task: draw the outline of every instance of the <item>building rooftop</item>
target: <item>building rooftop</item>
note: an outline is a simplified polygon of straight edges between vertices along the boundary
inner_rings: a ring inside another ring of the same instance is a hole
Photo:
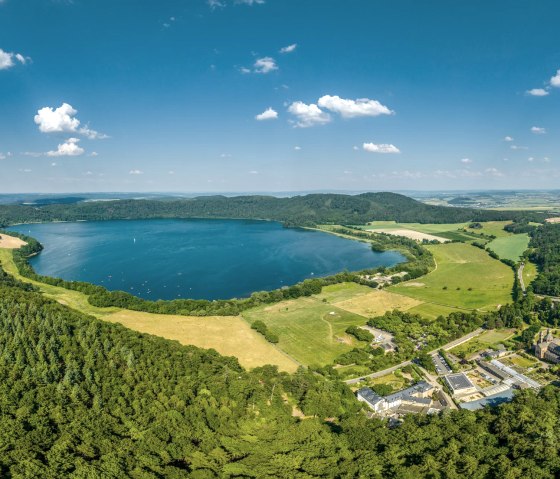
[[[472,388],[474,387],[473,383],[469,379],[464,373],[456,373],[445,376],[446,381],[450,387],[454,392]]]
[[[481,409],[486,406],[495,406],[505,402],[511,401],[514,396],[514,391],[510,388],[505,391],[483,398],[475,401],[460,403],[459,406],[462,409],[470,410],[472,411],[476,410]]]
[[[364,399],[364,400],[373,405],[384,399],[376,393],[370,388],[368,387],[364,387],[357,391],[357,394]]]

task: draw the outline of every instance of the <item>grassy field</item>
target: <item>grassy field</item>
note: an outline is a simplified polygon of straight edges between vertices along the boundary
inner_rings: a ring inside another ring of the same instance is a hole
[[[498,261],[491,258],[485,251],[467,244],[458,243],[427,246],[432,252],[437,263],[437,268],[426,276],[414,280],[389,287],[389,291],[411,297],[418,300],[456,308],[493,310],[499,305],[511,302],[511,292],[513,284],[513,274],[510,268]]]
[[[529,234],[514,234],[507,236],[499,237],[487,244],[487,247],[494,251],[500,258],[507,259],[514,261],[518,261],[521,255],[524,253],[528,246],[529,242]]]
[[[514,365],[519,367],[522,368],[528,368],[533,367],[538,365],[540,363],[535,359],[529,359],[525,357],[517,355],[513,355],[513,356],[508,357],[508,361]]]
[[[338,308],[332,304],[322,302],[316,297],[307,297],[259,307],[241,313],[250,322],[260,320],[266,323],[270,331],[279,335],[280,340],[278,346],[288,354],[304,364],[331,364],[335,357],[350,350],[360,343],[344,332],[347,327],[353,325],[365,325],[367,318]]]
[[[443,224],[431,224],[409,223],[399,223],[392,221],[376,221],[362,227],[365,229],[408,229],[428,234],[438,235],[438,233],[456,231],[467,226],[469,223]]]
[[[342,301],[333,303],[336,306],[347,311],[366,317],[372,317],[381,315],[390,310],[397,309],[404,311],[422,304],[422,302],[416,299],[382,290],[371,290],[371,288],[369,293]]]
[[[525,286],[525,287],[529,286],[531,282],[535,279],[538,273],[537,266],[533,263],[526,261],[525,264],[523,271],[523,278]]]
[[[493,235],[497,238],[504,237],[511,235],[512,234],[507,232],[503,229],[505,225],[512,223],[510,221],[493,221],[489,222],[485,222],[481,223],[483,229],[467,229],[467,231],[477,234],[481,233],[481,232],[487,235]]]
[[[465,343],[462,344],[450,350],[452,353],[458,355],[463,355],[467,357],[477,352],[499,344],[513,337],[515,333],[514,329],[505,328],[503,329],[487,331]]]
[[[441,315],[446,316],[454,312],[460,312],[465,310],[432,303],[425,302],[409,309],[408,310],[409,313],[418,314],[429,319],[435,319]]]
[[[12,252],[6,249],[0,249],[0,262],[5,271],[23,281],[32,283],[39,287],[45,296],[77,310],[106,321],[117,322],[131,329],[141,332],[179,341],[181,344],[198,346],[204,348],[212,348],[225,356],[235,356],[244,367],[251,368],[271,364],[277,365],[283,371],[295,371],[299,364],[269,343],[258,333],[251,329],[241,317],[197,317],[162,315],[112,308],[98,308],[90,305],[85,295],[79,292],[35,282],[20,276],[13,261]]]

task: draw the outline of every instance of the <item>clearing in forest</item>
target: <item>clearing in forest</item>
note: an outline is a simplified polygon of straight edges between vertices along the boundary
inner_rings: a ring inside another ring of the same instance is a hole
[[[494,251],[501,259],[508,259],[517,262],[528,247],[529,241],[529,235],[525,233],[526,234],[510,234],[512,235],[497,238],[487,244],[487,247]]]

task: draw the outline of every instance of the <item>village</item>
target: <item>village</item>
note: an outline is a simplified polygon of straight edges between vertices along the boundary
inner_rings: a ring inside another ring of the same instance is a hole
[[[348,383],[354,387],[357,399],[367,405],[370,417],[385,418],[398,423],[405,414],[433,414],[452,409],[478,410],[486,406],[494,406],[512,400],[516,390],[526,389],[539,390],[556,378],[549,370],[551,365],[560,364],[560,339],[549,329],[541,329],[530,354],[514,346],[513,341],[504,341],[508,345],[498,343],[472,351],[484,343],[484,335],[500,338],[496,331],[479,331],[461,343],[456,342],[430,354],[432,364],[431,371],[414,361],[408,362]],[[396,348],[389,333],[375,330],[375,341],[387,351]],[[386,395],[389,388],[398,389]],[[397,387],[405,384],[404,388]]]

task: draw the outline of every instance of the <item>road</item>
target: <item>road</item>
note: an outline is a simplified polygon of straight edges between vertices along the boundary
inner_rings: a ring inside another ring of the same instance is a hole
[[[444,398],[447,403],[448,407],[452,409],[458,409],[457,406],[450,396],[448,395],[438,382],[436,377],[434,376],[425,369],[419,366],[419,368],[423,373],[427,382],[440,391],[440,393]]]
[[[377,378],[391,373],[398,369],[402,368],[412,363],[408,360],[399,364],[386,369],[381,371],[376,372],[357,378],[351,379],[344,381],[346,384],[350,385],[359,383],[362,379],[371,378]],[[466,335],[443,346],[428,352],[430,355],[442,349],[447,351],[463,343],[468,341],[476,336],[480,335],[484,330],[481,328],[479,328],[474,331]]]

